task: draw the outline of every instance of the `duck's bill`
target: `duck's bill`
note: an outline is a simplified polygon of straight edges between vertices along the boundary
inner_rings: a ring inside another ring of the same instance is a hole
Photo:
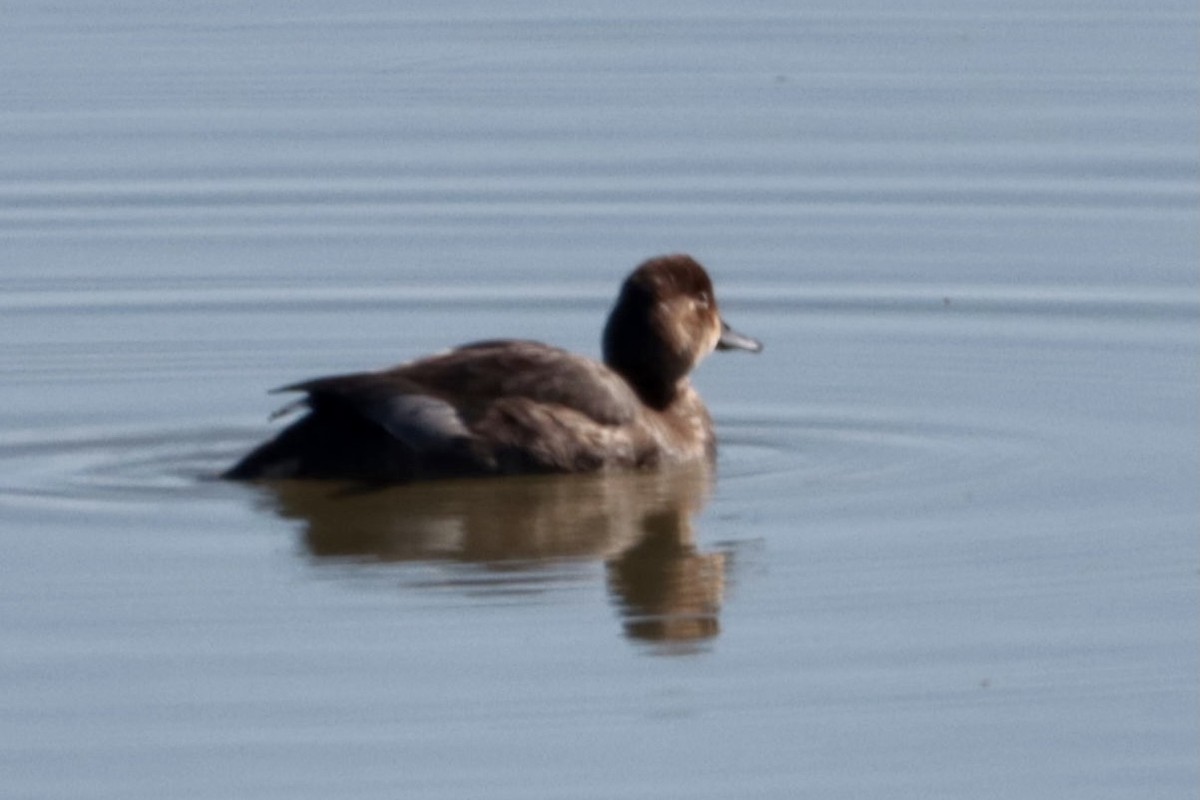
[[[743,350],[758,353],[764,348],[761,342],[748,336],[741,334],[729,327],[727,323],[722,322],[722,332],[717,344],[717,350]]]

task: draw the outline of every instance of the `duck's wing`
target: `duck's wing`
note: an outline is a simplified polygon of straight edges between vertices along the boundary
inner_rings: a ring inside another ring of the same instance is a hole
[[[483,415],[498,401],[518,398],[540,404],[570,409],[601,425],[622,425],[634,419],[638,398],[622,378],[602,364],[541,343],[512,340],[493,340],[473,344],[387,370],[325,377],[290,385],[277,390],[303,392],[307,396],[298,402],[319,412],[326,409],[351,410],[388,431],[393,437],[418,451],[432,451],[449,445],[457,448],[464,437],[469,437],[471,423]]]
[[[470,435],[464,420],[452,402],[445,398],[430,394],[427,389],[397,374],[370,372],[325,377],[283,387],[275,391],[303,391],[306,396],[292,405],[308,406],[315,414],[356,414],[384,429],[395,439],[417,452],[429,452],[455,446]]]
[[[622,425],[634,420],[639,404],[637,396],[623,378],[602,363],[538,342],[519,340],[489,340],[466,345],[448,353],[414,362],[384,373],[414,382],[442,396],[452,398],[468,416],[498,400],[520,398],[534,403],[570,409],[601,425]]]

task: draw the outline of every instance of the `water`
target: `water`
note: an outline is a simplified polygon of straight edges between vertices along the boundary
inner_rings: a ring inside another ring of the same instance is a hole
[[[8,4],[0,41],[0,784],[7,797],[828,797],[1189,797],[1200,782],[1197,520],[1200,516],[1199,80],[1200,15],[1192,5],[930,3],[892,4],[608,5],[594,10],[531,2],[487,10],[464,4],[224,4],[213,6]],[[211,477],[270,432],[271,387],[330,372],[379,367],[472,338],[521,334],[592,354],[619,279],[643,257],[685,249],[709,265],[729,321],[768,344],[762,356],[716,355],[696,375],[723,436],[719,470],[406,487],[372,495],[230,486]]]

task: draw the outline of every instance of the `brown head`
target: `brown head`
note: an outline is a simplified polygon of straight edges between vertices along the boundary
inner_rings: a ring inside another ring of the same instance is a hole
[[[715,349],[738,349],[757,352],[763,348],[758,341],[736,333],[721,318],[709,276],[700,264],[687,255],[675,254],[652,259],[639,266],[626,280],[604,330],[603,347],[605,363],[626,378],[645,403],[657,409],[669,405],[695,365]]]

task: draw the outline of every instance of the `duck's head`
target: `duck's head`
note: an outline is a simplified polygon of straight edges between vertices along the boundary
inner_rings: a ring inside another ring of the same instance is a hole
[[[605,363],[626,378],[647,405],[661,409],[669,405],[695,365],[714,350],[738,349],[758,353],[762,348],[761,343],[731,329],[722,319],[718,309],[711,280],[703,267],[690,256],[677,254],[658,257],[645,262],[632,272],[623,285],[604,331],[603,350]]]

